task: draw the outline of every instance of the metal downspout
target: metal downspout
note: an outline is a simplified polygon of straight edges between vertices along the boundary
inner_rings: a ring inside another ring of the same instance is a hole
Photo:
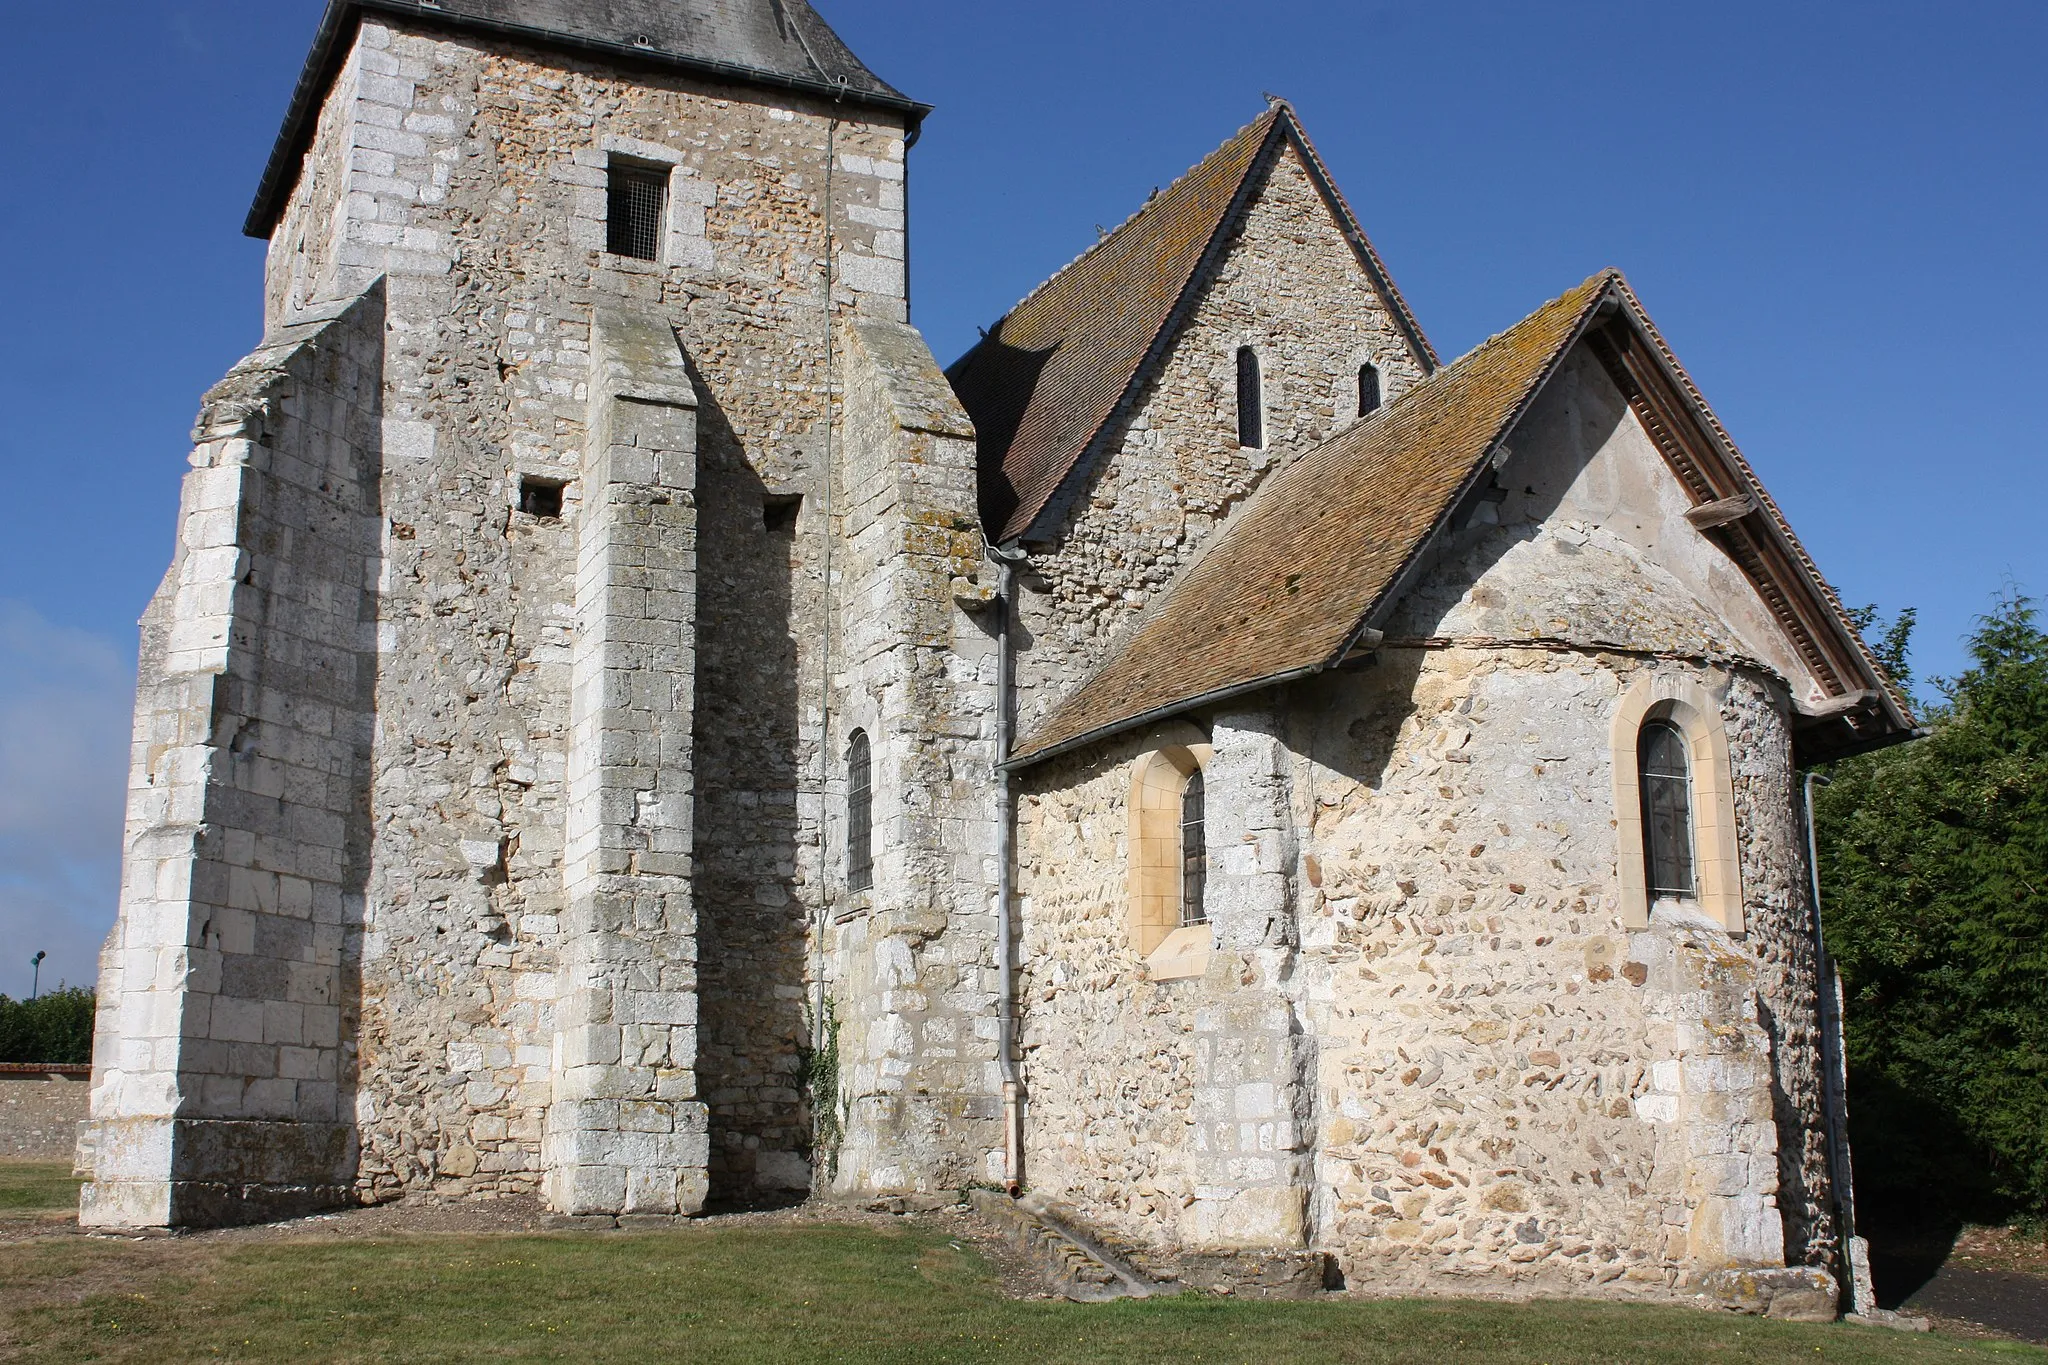
[[[1016,567],[1027,559],[1021,550],[989,547],[999,566],[998,609],[1000,613],[997,697],[997,765],[998,870],[997,925],[999,1056],[1005,1135],[1005,1186],[1013,1196],[1022,1189],[1022,1082],[1016,1053],[1014,883],[1013,871],[1015,834],[1013,780],[1006,766],[1013,746],[1014,657],[1012,628]]]
[[[1853,1182],[1846,1126],[1845,1053],[1839,976],[1826,947],[1822,916],[1814,794],[1815,784],[1828,785],[1828,778],[1808,770],[1803,783],[1805,821],[1808,850],[1813,943],[1815,947],[1824,1115],[1827,1132],[1830,1182],[1837,1221],[1840,1262],[1849,1279],[1850,1311],[1865,1316],[1877,1309],[1868,1263],[1866,1244],[1856,1235]]]

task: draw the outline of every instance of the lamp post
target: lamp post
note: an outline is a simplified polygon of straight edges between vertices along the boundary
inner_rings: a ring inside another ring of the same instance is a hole
[[[39,981],[40,963],[48,956],[46,952],[38,951],[32,959],[32,966],[33,970],[31,1000],[36,999],[39,993]]]

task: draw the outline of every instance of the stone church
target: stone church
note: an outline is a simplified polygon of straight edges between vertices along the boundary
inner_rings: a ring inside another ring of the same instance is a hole
[[[538,1197],[564,1218],[634,1224],[798,1198],[947,1200],[966,1187],[1024,1190],[1148,1265],[1309,1264],[1353,1287],[1677,1295],[1726,1272],[1842,1275],[1848,1202],[1831,979],[1814,916],[1799,770],[1910,735],[1913,723],[1796,537],[1619,274],[1594,275],[1455,362],[1438,357],[1290,106],[1278,101],[1013,309],[946,372],[910,323],[906,159],[929,110],[879,79],[802,0],[330,0],[246,225],[268,244],[264,341],[203,400],[169,569],[144,616],[120,915],[105,952],[82,1221],[105,1230],[228,1224],[405,1196]]]

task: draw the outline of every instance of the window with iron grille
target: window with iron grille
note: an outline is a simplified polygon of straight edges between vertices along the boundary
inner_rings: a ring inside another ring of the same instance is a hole
[[[614,162],[609,169],[608,206],[608,250],[613,254],[652,261],[659,260],[668,191],[667,171]]]
[[[1358,415],[1363,418],[1379,410],[1383,403],[1380,372],[1375,365],[1368,363],[1361,367],[1358,378],[1359,393],[1358,400]]]
[[[1697,900],[1694,872],[1691,774],[1685,737],[1678,727],[1660,719],[1644,726],[1639,745],[1641,787],[1649,902],[1666,899]]]
[[[869,738],[861,731],[855,731],[849,743],[847,762],[847,883],[849,891],[867,890],[873,887],[871,758]]]
[[[1259,358],[1253,348],[1246,346],[1237,351],[1237,407],[1239,443],[1242,448],[1257,449],[1264,447],[1264,430],[1262,384]]]
[[[1182,796],[1181,837],[1182,884],[1181,927],[1186,928],[1207,923],[1205,899],[1207,866],[1205,818],[1205,782],[1203,772],[1198,767],[1187,776]]]

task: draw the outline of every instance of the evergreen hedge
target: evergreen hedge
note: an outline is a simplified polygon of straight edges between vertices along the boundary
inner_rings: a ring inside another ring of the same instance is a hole
[[[1973,666],[1958,678],[1938,683],[1942,699],[1926,711],[1930,738],[1837,764],[1815,806],[1825,930],[1845,980],[1851,1123],[1859,1192],[1885,1203],[1984,1221],[2048,1217],[2048,643],[2031,600],[2011,593],[1980,623],[1969,644]]]
[[[60,988],[32,1000],[14,1001],[0,994],[0,1063],[64,1065],[90,1062],[95,1004],[94,992],[84,988]]]

